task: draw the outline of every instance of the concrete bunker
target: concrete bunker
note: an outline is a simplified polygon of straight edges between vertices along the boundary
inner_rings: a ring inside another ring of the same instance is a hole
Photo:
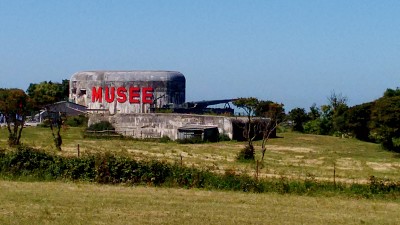
[[[200,141],[217,142],[219,138],[219,134],[218,127],[214,126],[196,125],[188,125],[178,128],[178,140],[184,140],[186,139]]]
[[[221,116],[228,114],[233,115],[233,111],[230,107],[221,109],[208,109],[206,106],[223,103],[227,104],[235,99],[229,99],[193,102],[185,102],[186,80],[182,73],[175,71],[84,71],[73,74],[70,80],[70,86],[69,101],[85,107],[89,118],[88,125],[103,121],[109,121],[115,128],[117,133],[138,138],[160,138],[166,135],[173,140],[185,138],[200,138],[205,141],[213,141],[218,140],[219,134],[227,136],[231,139],[239,140],[243,139],[243,122],[231,116]],[[157,113],[156,109],[166,109],[169,113]],[[218,115],[202,115],[210,112]]]
[[[70,89],[69,100],[74,103],[82,105],[87,107],[88,111],[105,111],[111,114],[124,113],[149,113],[151,108],[160,108],[168,104],[179,105],[185,103],[185,92],[186,80],[182,73],[174,71],[84,71],[73,74],[70,80]]]

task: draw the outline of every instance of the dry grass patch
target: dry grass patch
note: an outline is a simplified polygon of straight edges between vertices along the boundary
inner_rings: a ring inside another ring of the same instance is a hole
[[[289,147],[285,146],[269,145],[268,148],[268,150],[276,152],[282,152],[289,151],[297,153],[310,153],[315,152],[312,148],[298,147]]]
[[[361,162],[350,158],[340,158],[336,160],[336,163],[337,169],[346,170],[353,170],[351,171],[358,170],[362,170],[362,166]]]
[[[266,176],[286,176],[304,179],[308,174],[312,174],[318,179],[332,179],[334,166],[336,164],[336,175],[340,178],[348,178],[351,182],[358,181],[364,182],[369,176],[384,177],[390,179],[398,179],[400,175],[400,166],[398,154],[382,150],[379,145],[351,139],[294,133],[279,133],[280,138],[270,139],[267,145],[267,150],[263,164],[260,168],[260,172]],[[84,139],[82,135],[82,128],[71,128],[62,131],[63,141],[62,151],[58,152],[54,149],[50,128],[30,127],[23,130],[22,142],[28,145],[66,156],[77,156],[77,147],[79,143],[81,155],[109,152],[113,154],[122,155],[136,159],[153,159],[180,163],[181,158],[184,165],[210,169],[216,172],[223,173],[226,168],[234,169],[239,173],[246,173],[253,175],[256,167],[255,163],[243,163],[235,160],[238,153],[244,147],[245,143],[235,142],[228,142],[197,144],[162,143],[131,140],[109,139]],[[7,148],[7,134],[5,129],[0,129],[0,148]],[[260,142],[255,142],[256,150],[256,159],[261,159]]]
[[[68,183],[50,182],[42,183],[36,182],[32,183],[20,182],[0,181],[0,224],[7,224],[400,224],[400,216],[398,210],[400,206],[400,201],[385,201],[358,199],[312,197],[272,194],[252,194],[229,192],[176,189],[140,187],[107,186],[77,183]]]
[[[396,166],[396,165],[392,163],[376,162],[366,162],[366,164],[374,170],[379,171],[387,171],[394,170]]]

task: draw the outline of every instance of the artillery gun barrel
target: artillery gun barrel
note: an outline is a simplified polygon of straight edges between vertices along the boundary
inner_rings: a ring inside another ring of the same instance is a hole
[[[224,99],[222,100],[214,100],[204,101],[188,102],[188,105],[193,105],[193,108],[205,108],[211,105],[215,105],[219,104],[228,103],[233,101],[237,99]]]

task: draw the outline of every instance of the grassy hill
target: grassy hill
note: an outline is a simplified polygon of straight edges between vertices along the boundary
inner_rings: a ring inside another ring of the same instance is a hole
[[[290,179],[303,179],[308,178],[324,180],[333,180],[334,169],[337,182],[358,183],[366,182],[371,175],[384,179],[397,180],[400,176],[400,154],[386,151],[376,144],[363,142],[353,139],[302,134],[289,132],[278,134],[279,138],[271,139],[267,147],[267,151],[264,162],[259,167],[259,177],[286,177]],[[229,170],[238,173],[247,173],[251,175],[255,175],[256,163],[238,162],[234,159],[244,145],[244,143],[233,141],[228,142],[197,144],[180,144],[173,142],[166,143],[113,139],[109,140],[101,139],[83,139],[82,128],[68,128],[62,132],[63,140],[62,151],[58,153],[53,144],[50,128],[28,127],[23,131],[22,142],[27,145],[43,149],[47,151],[66,156],[77,156],[79,146],[80,154],[93,154],[101,152],[107,152],[139,159],[153,159],[181,163],[187,166],[192,166],[200,168],[205,168],[218,173],[224,173]],[[7,148],[7,132],[3,127],[0,131],[0,148]],[[256,143],[257,158],[260,159],[260,143]]]
[[[343,195],[331,194],[306,196],[272,193],[257,194],[226,191],[168,188],[158,188],[142,186],[102,185],[77,182],[32,182],[10,181],[3,177],[0,181],[0,224],[190,224],[369,224],[399,224],[400,220],[398,210],[400,203],[398,198],[378,198],[360,199]],[[335,167],[336,182],[359,183],[367,182],[369,176],[375,176],[383,179],[400,180],[400,158],[398,154],[382,150],[379,145],[335,137],[308,135],[296,133],[278,133],[279,138],[270,140],[264,162],[260,166],[260,177],[282,177],[295,180],[314,179],[333,181],[333,171]],[[187,166],[210,170],[219,173],[233,172],[254,175],[256,166],[255,162],[236,162],[235,156],[245,144],[233,141],[228,142],[197,144],[178,144],[174,142],[162,143],[123,139],[83,139],[82,128],[70,128],[63,131],[63,150],[60,152],[54,149],[50,128],[29,127],[24,130],[22,141],[25,145],[33,146],[58,155],[77,157],[79,144],[80,155],[89,155],[103,152],[146,160],[153,159],[181,163]],[[7,149],[7,132],[3,127],[0,131],[0,148]],[[256,143],[256,150],[260,150],[260,143]],[[261,155],[257,152],[258,160]]]

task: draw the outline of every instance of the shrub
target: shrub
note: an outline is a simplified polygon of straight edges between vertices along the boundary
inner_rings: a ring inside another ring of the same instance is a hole
[[[246,145],[238,154],[237,156],[237,160],[243,160],[245,161],[250,160],[254,160],[255,158],[255,151],[254,147],[250,145]]]
[[[116,156],[109,153],[78,158],[72,157],[63,157],[46,153],[36,149],[20,145],[15,151],[9,152],[0,149],[0,175],[5,175],[13,177],[27,177],[39,180],[52,180],[56,179],[83,180],[100,183],[107,183],[144,184],[148,185],[193,188],[204,188],[222,190],[228,190],[248,192],[277,192],[283,194],[291,193],[311,195],[322,193],[329,196],[333,193],[345,194],[351,196],[360,196],[368,198],[372,196],[379,196],[396,198],[400,197],[400,182],[384,180],[371,176],[368,184],[334,184],[330,182],[316,181],[314,174],[307,174],[307,178],[303,181],[299,180],[291,180],[283,176],[279,179],[256,179],[245,174],[238,174],[232,169],[225,170],[225,174],[216,174],[206,170],[185,167],[177,164],[172,164],[162,161],[137,161],[129,158]]]
[[[115,129],[111,123],[107,121],[102,121],[97,123],[96,123],[89,126],[85,131],[83,136],[86,138],[94,137],[95,138],[122,138],[124,137],[120,134],[115,133]]]
[[[369,186],[372,194],[379,194],[395,192],[399,192],[400,190],[400,182],[390,181],[379,179],[373,176],[372,175],[369,179]]]
[[[32,148],[24,146],[18,146],[16,151],[3,155],[0,165],[1,171],[8,172],[14,175],[18,175],[35,174],[39,176],[44,176],[48,172],[47,170],[51,164],[54,159],[50,156],[44,153]]]
[[[180,144],[194,144],[205,143],[201,138],[197,138],[196,137],[192,138],[178,139],[175,141]]]
[[[320,119],[315,119],[317,120],[312,120],[305,123],[304,126],[304,131],[305,133],[314,134],[321,134],[320,129],[321,124]]]
[[[167,143],[171,141],[171,140],[168,136],[165,135],[163,136],[159,139],[160,144],[161,143]]]
[[[86,116],[82,115],[77,115],[79,116],[74,116],[66,117],[68,118],[64,121],[64,125],[65,124],[72,127],[83,127],[87,126],[88,118]]]
[[[89,131],[98,131],[111,130],[115,130],[114,126],[109,122],[107,121],[102,121],[91,125],[86,129]]]
[[[219,134],[218,142],[219,141],[231,141],[231,140],[227,134]]]

